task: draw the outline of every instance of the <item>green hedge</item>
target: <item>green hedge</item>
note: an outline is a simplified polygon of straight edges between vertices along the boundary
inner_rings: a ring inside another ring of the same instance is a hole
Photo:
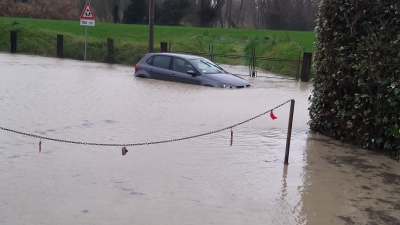
[[[359,145],[368,149],[385,150],[398,157],[400,146],[400,44],[399,36],[400,32],[400,8],[398,0],[324,0],[321,4],[317,19],[314,65],[316,72],[314,79],[314,89],[310,99],[310,120],[309,124],[311,129],[352,144]]]

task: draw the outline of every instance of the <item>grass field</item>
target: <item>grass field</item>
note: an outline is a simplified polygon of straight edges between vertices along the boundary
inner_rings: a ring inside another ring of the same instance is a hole
[[[256,56],[263,56],[291,58],[297,59],[301,51],[313,51],[313,44],[315,36],[313,32],[257,30],[210,28],[155,26],[154,31],[154,42],[155,50],[159,50],[159,42],[166,42],[171,43],[171,51],[207,52],[211,44],[214,48],[214,53],[244,55],[250,53],[252,47],[256,48]],[[18,52],[50,56],[56,56],[56,34],[64,34],[64,54],[66,58],[83,59],[84,33],[84,27],[80,26],[78,21],[64,21],[18,18],[8,18],[0,17],[0,51],[9,51],[9,30],[18,30]],[[148,34],[148,25],[114,24],[97,22],[95,27],[88,27],[88,34],[89,40],[87,60],[104,61],[106,49],[106,38],[113,38],[115,42],[116,54],[118,63],[133,64],[147,52]],[[246,62],[221,58],[219,62],[238,64],[242,64]],[[259,66],[269,69],[267,65]],[[275,68],[285,66],[274,65]]]

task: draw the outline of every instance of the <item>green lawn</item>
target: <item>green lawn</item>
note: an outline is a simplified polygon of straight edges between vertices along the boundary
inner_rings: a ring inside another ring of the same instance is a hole
[[[159,50],[159,42],[166,42],[171,43],[171,51],[180,51],[208,52],[209,45],[213,45],[215,53],[234,54],[240,55],[249,54],[250,46],[256,47],[256,55],[261,56],[297,58],[302,51],[313,51],[313,43],[316,36],[313,32],[288,31],[256,30],[217,28],[177,27],[166,26],[154,26],[154,42],[155,50]],[[79,21],[67,21],[0,17],[0,51],[9,51],[9,31],[17,29],[19,33],[18,51],[23,53],[55,56],[56,34],[64,34],[65,50],[67,58],[81,59],[84,40],[84,27],[79,25]],[[115,42],[117,59],[119,63],[133,64],[146,53],[148,40],[148,25],[116,24],[96,22],[96,26],[88,28],[89,43],[88,48],[88,60],[103,61],[105,56],[106,38],[113,38]],[[232,61],[231,63],[245,63]]]

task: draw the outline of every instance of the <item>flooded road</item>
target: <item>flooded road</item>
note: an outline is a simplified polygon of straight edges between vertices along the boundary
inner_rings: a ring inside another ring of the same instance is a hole
[[[129,151],[125,156],[121,156],[121,147],[88,146],[42,140],[42,153],[38,153],[39,139],[0,130],[0,224],[237,224],[400,224],[400,164],[384,156],[376,155],[310,132],[308,128],[308,100],[313,84],[283,80],[246,77],[252,85],[249,89],[228,90],[137,78],[133,77],[134,67],[19,55],[0,54],[0,126],[19,131],[51,138],[82,142],[124,144],[169,140],[205,133],[234,125],[267,111],[291,99],[296,101],[290,154],[288,167],[283,166],[290,104],[286,104],[272,111],[279,118],[273,121],[268,114],[234,128],[233,145],[230,147],[230,130],[192,139],[161,144],[127,147]]]

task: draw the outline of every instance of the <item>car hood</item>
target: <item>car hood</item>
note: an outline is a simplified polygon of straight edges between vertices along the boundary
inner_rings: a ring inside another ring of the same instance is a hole
[[[204,76],[206,76],[214,80],[216,80],[222,83],[235,86],[245,86],[249,85],[249,82],[242,78],[238,76],[231,74],[222,74],[216,73],[218,74],[204,74]]]

